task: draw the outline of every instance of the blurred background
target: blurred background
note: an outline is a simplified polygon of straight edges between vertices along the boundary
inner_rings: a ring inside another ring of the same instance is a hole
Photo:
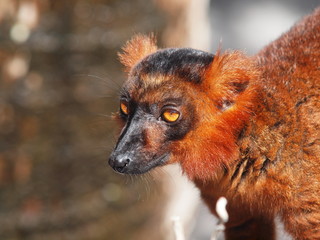
[[[133,177],[117,175],[107,165],[107,160],[117,135],[117,127],[109,116],[118,109],[118,90],[126,77],[117,59],[117,53],[126,41],[135,33],[156,33],[160,46],[187,46],[215,52],[220,43],[223,49],[240,49],[252,54],[285,31],[296,21],[310,12],[318,5],[318,0],[301,1],[297,0],[268,1],[168,0],[73,0],[66,1],[43,0],[0,0],[0,239],[9,240],[71,239],[84,240],[116,240],[173,239],[169,218],[176,214],[181,215],[189,239],[208,240],[215,223],[205,206],[199,204],[198,193],[176,168],[157,169],[151,174]]]

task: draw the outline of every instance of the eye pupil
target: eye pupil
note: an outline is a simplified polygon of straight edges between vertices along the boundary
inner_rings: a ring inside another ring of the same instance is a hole
[[[167,109],[169,110],[165,110],[162,114],[162,119],[167,122],[174,122],[178,120],[180,116],[180,114],[177,110],[171,109]]]

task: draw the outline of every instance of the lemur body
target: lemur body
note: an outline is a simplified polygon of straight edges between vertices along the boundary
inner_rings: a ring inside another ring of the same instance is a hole
[[[132,174],[143,173],[157,166],[169,163],[179,162],[184,172],[199,187],[203,199],[214,214],[216,200],[221,196],[225,196],[228,200],[227,208],[230,214],[230,219],[226,226],[226,239],[274,239],[274,216],[281,217],[288,232],[296,239],[320,239],[320,64],[320,8],[295,26],[289,31],[252,58],[236,51],[215,55],[192,49],[168,49],[158,50],[152,38],[139,35],[133,38],[125,47],[120,59],[127,68],[129,74],[123,88],[119,118],[122,119],[124,127],[109,161],[110,165],[118,172]]]

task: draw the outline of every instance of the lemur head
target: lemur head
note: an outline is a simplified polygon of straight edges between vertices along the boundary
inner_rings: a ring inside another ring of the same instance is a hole
[[[123,87],[120,99],[120,109],[117,116],[123,127],[115,148],[110,157],[109,162],[113,169],[121,173],[134,174],[144,173],[157,166],[175,162],[179,162],[186,173],[190,178],[210,178],[217,171],[237,158],[238,152],[236,141],[238,135],[251,114],[255,92],[250,80],[257,77],[257,71],[251,60],[239,52],[229,52],[220,56],[189,48],[173,48],[157,50],[154,38],[141,35],[137,35],[127,43],[120,55],[120,59],[127,69],[128,78]]]

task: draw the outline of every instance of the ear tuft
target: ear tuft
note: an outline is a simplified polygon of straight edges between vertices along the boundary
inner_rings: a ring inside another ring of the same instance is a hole
[[[250,84],[251,80],[255,80],[258,76],[259,72],[255,63],[252,58],[249,57],[239,51],[230,51],[232,52],[227,52],[221,55],[217,55],[211,65],[207,70],[205,77],[204,85],[208,89],[212,89],[211,94],[211,98],[218,102],[225,101],[226,103],[230,103],[235,102],[238,97],[244,93]]]
[[[131,40],[127,42],[123,48],[122,47],[123,52],[118,54],[120,61],[125,67],[125,72],[129,72],[131,68],[141,60],[148,55],[157,51],[156,40],[154,34],[146,35],[138,34],[133,36]]]

